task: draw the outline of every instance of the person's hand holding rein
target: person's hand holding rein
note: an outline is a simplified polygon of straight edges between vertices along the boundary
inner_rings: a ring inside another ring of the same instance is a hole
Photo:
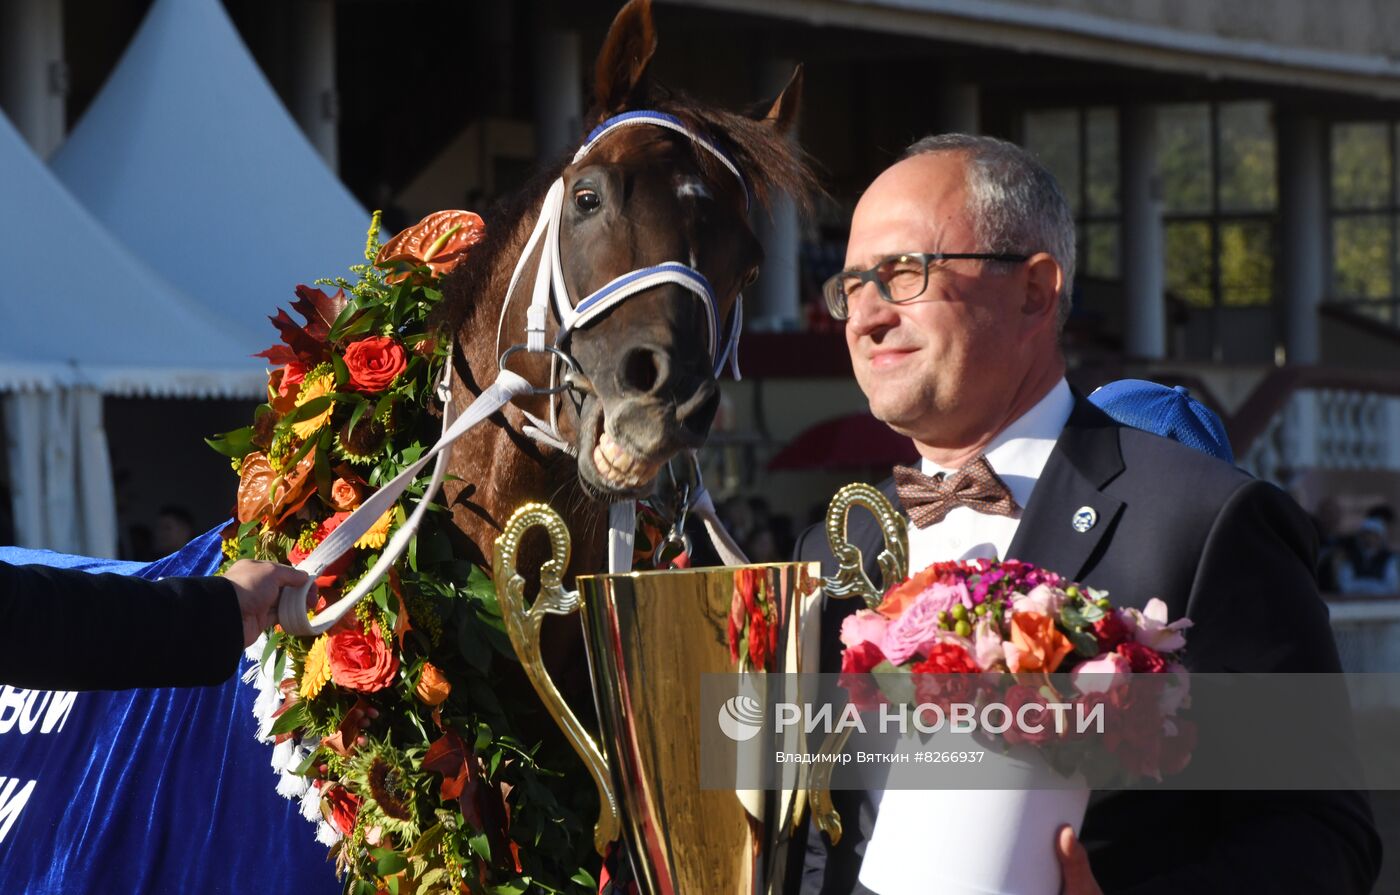
[[[308,581],[305,573],[281,564],[264,561],[244,559],[233,564],[223,576],[234,585],[243,625],[244,646],[251,645],[261,632],[276,623],[280,593],[283,588],[298,589]]]

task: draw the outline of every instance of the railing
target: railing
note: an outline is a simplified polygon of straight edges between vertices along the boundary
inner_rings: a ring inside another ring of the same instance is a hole
[[[1283,368],[1271,374],[1229,420],[1230,433],[1241,466],[1268,480],[1285,482],[1300,469],[1400,471],[1400,375],[1381,373],[1341,373],[1320,368]]]
[[[1331,623],[1343,670],[1349,672],[1400,672],[1400,594],[1390,597],[1356,598],[1331,596],[1327,597],[1331,618]]]

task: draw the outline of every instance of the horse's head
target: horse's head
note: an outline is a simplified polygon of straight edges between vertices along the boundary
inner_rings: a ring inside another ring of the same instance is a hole
[[[798,75],[762,115],[751,117],[711,110],[661,95],[645,74],[656,44],[648,2],[632,1],[618,14],[596,64],[593,126],[608,124],[627,112],[651,111],[676,118],[688,133],[657,124],[627,124],[596,137],[564,171],[559,237],[561,267],[571,300],[579,311],[607,287],[659,266],[685,266],[702,276],[652,284],[567,332],[562,344],[578,366],[583,395],[566,433],[577,448],[579,475],[586,491],[595,498],[614,499],[643,493],[664,463],[681,451],[700,446],[708,433],[720,400],[716,378],[737,338],[737,296],[757,275],[763,252],[748,222],[750,193],[798,186],[806,172],[785,138],[796,112],[800,83]]]
[[[662,465],[680,452],[702,444],[720,403],[716,379],[738,337],[740,291],[756,277],[763,253],[749,223],[749,202],[785,193],[804,203],[811,174],[787,135],[796,114],[801,74],[795,76],[778,98],[753,114],[738,114],[698,104],[654,85],[646,71],[656,45],[649,0],[631,0],[616,17],[596,64],[590,136],[563,168],[550,173],[548,192],[528,195],[529,208],[490,214],[486,241],[447,285],[450,324],[476,377],[508,347],[527,343],[533,351],[513,356],[509,367],[539,386],[562,374],[570,392],[555,405],[544,399],[516,401],[538,418],[557,415],[557,434],[578,457],[578,476],[586,493],[601,501],[644,494]],[[480,303],[482,296],[508,294],[504,308]],[[483,330],[488,325],[500,337],[487,347]]]

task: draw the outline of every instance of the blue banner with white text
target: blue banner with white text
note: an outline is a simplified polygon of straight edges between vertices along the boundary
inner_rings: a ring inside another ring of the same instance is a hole
[[[324,845],[316,843],[314,826],[300,816],[298,803],[277,796],[269,746],[255,741],[254,688],[235,677],[217,687],[71,693],[32,691],[0,685],[0,875],[4,891],[37,895],[232,893],[332,894],[342,891]],[[0,547],[0,561],[156,577],[211,574],[221,562],[219,526],[163,560],[147,565]]]

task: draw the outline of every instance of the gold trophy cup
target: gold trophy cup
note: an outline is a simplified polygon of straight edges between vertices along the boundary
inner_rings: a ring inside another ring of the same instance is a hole
[[[737,893],[764,895],[781,890],[788,846],[805,798],[805,779],[785,791],[766,792],[700,788],[701,724],[715,724],[714,717],[702,717],[702,675],[735,672],[727,630],[740,575],[751,587],[757,576],[776,618],[775,645],[766,663],[768,673],[803,672],[800,644],[800,619],[819,596],[820,576],[815,563],[778,563],[746,566],[579,576],[577,591],[566,591],[561,581],[569,562],[570,536],[562,519],[545,504],[527,504],[514,513],[495,545],[494,578],[509,636],[537,692],[586,765],[599,791],[600,807],[594,842],[600,854],[615,840],[623,840],[643,893]],[[581,614],[600,729],[599,740],[589,733],[565,701],[546,669],[540,651],[540,630],[545,614]],[[540,590],[532,605],[525,604],[525,580],[515,569],[522,535],[537,525],[548,533],[553,555],[540,569]]]

